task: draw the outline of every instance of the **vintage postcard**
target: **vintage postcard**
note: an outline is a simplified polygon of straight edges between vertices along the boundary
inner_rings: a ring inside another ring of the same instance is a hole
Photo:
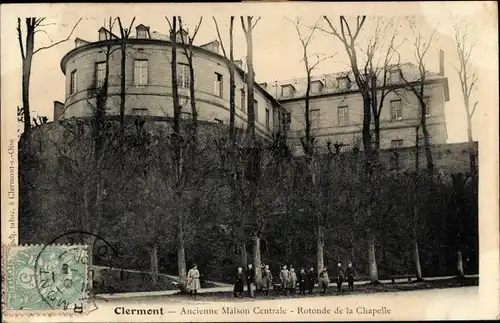
[[[470,2],[352,3],[283,2],[167,4],[156,3],[96,4],[1,4],[1,153],[2,317],[7,322],[362,321],[399,320],[498,319],[500,307],[498,121],[498,19],[496,2]]]

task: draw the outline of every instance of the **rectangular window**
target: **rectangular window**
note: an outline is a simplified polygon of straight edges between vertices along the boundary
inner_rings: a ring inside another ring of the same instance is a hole
[[[398,148],[403,147],[403,141],[402,139],[398,139],[396,140],[391,140],[391,148]]]
[[[348,89],[350,81],[348,77],[340,77],[339,79],[338,77],[339,87],[341,89]]]
[[[177,73],[177,77],[178,87],[183,88],[189,88],[190,84],[190,72],[189,65],[187,64],[179,63],[178,66]]]
[[[215,73],[214,90],[214,94],[217,96],[222,98],[223,96],[223,77],[221,74],[217,73]]]
[[[106,63],[104,62],[98,62],[100,63],[96,63],[95,70],[95,74],[96,88],[100,88],[100,87],[104,86],[106,71]]]
[[[390,108],[391,116],[391,120],[401,120],[402,118],[401,104],[401,100],[392,100],[394,101],[390,101]]]
[[[147,115],[147,108],[133,108],[132,111],[132,115],[141,116]]]
[[[286,85],[281,87],[282,93],[281,92],[282,96],[283,97],[287,97],[292,96],[292,87],[290,85]]]
[[[281,126],[283,131],[288,131],[290,130],[291,118],[291,113],[289,112],[284,112],[282,113],[281,114]]]
[[[338,125],[341,126],[345,126],[349,124],[348,113],[348,106],[340,106],[342,107],[338,107]]]
[[[241,98],[240,109],[243,111],[245,111],[246,99],[246,93],[244,89],[242,89],[241,92]]]
[[[319,128],[320,122],[320,110],[318,109],[313,109],[315,110],[310,110],[310,118],[311,128]]]
[[[266,108],[265,111],[265,118],[266,128],[269,129],[270,129],[270,113],[269,108]]]
[[[425,105],[426,113],[426,117],[430,117],[432,109],[431,111],[430,97],[428,96],[424,96],[423,99]]]
[[[143,86],[147,84],[148,82],[148,61],[146,60],[142,60],[136,59],[134,62],[134,85],[137,86]]]
[[[390,83],[392,84],[396,84],[400,83],[400,70],[398,69],[394,70],[391,70],[390,73]]]
[[[322,88],[322,83],[319,81],[314,81],[312,82],[311,83],[311,93],[313,94],[317,94],[321,92]]]
[[[255,122],[258,122],[259,121],[258,116],[258,101],[256,100],[254,100],[254,112]]]
[[[76,93],[77,89],[77,84],[76,86],[77,78],[77,70],[75,70],[71,72],[70,81],[70,95]]]

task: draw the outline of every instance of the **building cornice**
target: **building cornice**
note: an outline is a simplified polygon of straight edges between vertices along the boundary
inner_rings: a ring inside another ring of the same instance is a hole
[[[312,100],[320,98],[334,97],[341,96],[350,95],[360,93],[360,89],[355,89],[353,90],[349,90],[329,93],[315,94],[310,94],[310,99]],[[423,83],[428,84],[437,84],[442,83],[445,87],[445,102],[449,101],[448,80],[445,76],[443,78],[427,80]],[[379,87],[376,89],[380,90],[384,89],[389,90],[396,90],[400,89],[409,90],[407,86],[417,85],[421,82],[415,81],[408,84],[389,85],[384,87]],[[288,98],[279,99],[278,102],[283,103],[293,102],[297,101],[301,101],[305,99],[305,96],[298,97]]]
[[[113,46],[120,46],[120,39],[112,40],[107,40],[92,42],[75,48],[65,54],[61,60],[60,67],[64,75],[66,75],[66,66],[68,61],[77,54],[92,49],[104,47],[111,42]],[[168,40],[154,39],[131,38],[126,41],[132,45],[136,44],[137,45],[141,44],[145,45],[152,44],[150,45],[171,46],[171,41]],[[231,63],[225,56],[215,53],[207,49],[192,45],[192,50],[220,59],[228,65]],[[254,84],[255,88],[276,106],[282,107],[280,102],[255,82]],[[233,63],[234,68],[240,75],[245,80],[246,72],[235,64]],[[188,46],[181,43],[175,44],[180,48],[186,47]]]

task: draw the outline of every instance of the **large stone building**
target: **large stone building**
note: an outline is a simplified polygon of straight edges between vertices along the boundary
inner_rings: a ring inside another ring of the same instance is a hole
[[[119,45],[119,38],[103,27],[98,32],[100,40],[92,42],[76,38],[75,47],[61,59],[61,71],[66,75],[65,102],[55,102],[53,120],[92,117],[95,102],[94,90],[104,83],[105,73],[106,45],[111,42],[114,46],[109,61],[107,116],[119,116],[120,97],[121,51],[115,50]],[[149,28],[141,24],[136,27],[136,34],[127,41],[127,52],[125,72],[126,88],[126,116],[139,115],[159,120],[165,120],[173,116],[171,76],[171,43],[168,36],[149,31]],[[229,74],[228,61],[219,51],[219,43],[214,41],[203,45],[192,47],[198,117],[202,121],[229,124]],[[269,137],[280,128],[279,121],[285,112],[277,100],[255,83],[254,96],[257,133],[264,137]],[[180,32],[177,34],[177,63],[178,83],[183,115],[188,117],[190,111],[189,102],[189,71]],[[247,88],[244,82],[245,73],[241,67],[241,61],[236,61],[236,126],[243,128],[247,120],[246,102]],[[187,33],[183,30],[182,37],[186,37]]]
[[[310,114],[312,133],[318,141],[319,146],[325,146],[326,142],[342,143],[345,150],[357,146],[362,149],[361,136],[363,117],[363,101],[352,72],[341,72],[312,77],[310,91]],[[415,146],[416,126],[420,124],[420,105],[416,96],[407,86],[401,77],[401,72],[407,81],[412,81],[420,79],[419,68],[411,63],[405,63],[391,68],[387,76],[385,92],[391,92],[386,95],[380,115],[380,147],[383,149]],[[260,84],[283,105],[288,112],[291,122],[288,136],[296,143],[296,148],[300,147],[298,139],[304,136],[305,126],[305,98],[307,83],[307,77],[288,80],[268,82]],[[444,110],[445,102],[449,101],[448,81],[444,74],[442,51],[440,57],[440,73],[427,73],[424,90],[424,97],[427,102],[427,123],[431,144],[446,144],[447,134]],[[377,97],[381,98],[382,79],[377,81],[379,88]]]
[[[155,32],[150,32],[149,27],[137,25],[135,35],[128,40],[125,74],[126,86],[126,116],[140,115],[160,120],[172,117],[173,113],[170,58],[171,54],[171,43],[168,36]],[[342,144],[343,149],[348,150],[355,146],[362,149],[361,138],[363,113],[361,96],[351,72],[341,72],[312,77],[310,96],[310,110],[312,125],[312,134],[317,138],[319,147],[326,147],[327,142]],[[92,42],[76,38],[74,49],[67,53],[61,60],[61,68],[66,77],[66,94],[64,103],[56,102],[54,108],[54,120],[72,118],[83,118],[92,116],[95,97],[92,93],[103,83],[105,72],[105,48],[111,38],[114,47],[119,46],[119,38],[102,27],[98,32],[99,40]],[[285,130],[297,153],[301,152],[299,139],[304,136],[305,123],[304,116],[304,103],[307,78],[296,79],[255,84],[256,130],[264,137],[271,137],[273,133]],[[406,80],[416,80],[419,76],[418,66],[408,63],[392,68],[386,77],[386,91],[391,90],[385,97],[380,116],[380,145],[382,149],[415,146],[416,131],[420,121],[420,105],[418,99],[402,80],[400,72]],[[193,62],[195,73],[196,101],[200,120],[229,124],[229,74],[228,61],[219,51],[219,42],[213,41],[206,44],[192,47],[194,54]],[[431,144],[446,144],[447,134],[444,107],[449,98],[448,82],[444,75],[443,56],[441,51],[439,72],[426,74],[424,95],[427,102],[427,123]],[[114,50],[110,58],[107,115],[119,115],[121,54],[119,50]],[[236,125],[243,128],[247,121],[245,72],[240,61],[236,61]],[[184,115],[189,115],[189,71],[183,45],[178,43],[178,83]],[[181,37],[189,37],[184,30],[177,35],[177,42],[181,43]]]

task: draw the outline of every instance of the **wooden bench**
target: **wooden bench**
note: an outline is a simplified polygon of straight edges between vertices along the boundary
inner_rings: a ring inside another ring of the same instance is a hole
[[[408,274],[404,275],[391,275],[390,277],[392,285],[393,284],[395,284],[395,280],[398,279],[408,279],[408,282],[411,282],[412,280],[412,278],[416,278],[416,276],[412,274]]]

